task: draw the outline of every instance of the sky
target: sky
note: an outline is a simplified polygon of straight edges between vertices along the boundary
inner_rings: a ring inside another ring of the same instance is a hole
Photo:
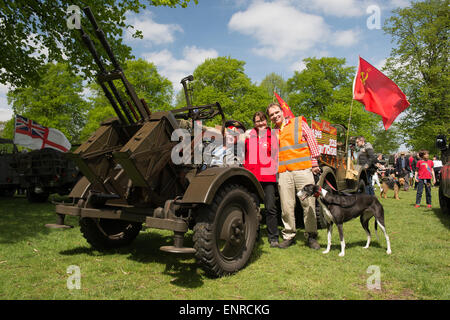
[[[409,0],[198,0],[198,5],[191,4],[185,8],[149,7],[138,14],[127,14],[127,22],[143,32],[144,39],[133,39],[131,29],[124,34],[124,42],[132,48],[132,54],[137,58],[142,58],[154,63],[157,67],[159,73],[171,81],[176,92],[182,89],[180,80],[191,73],[206,59],[221,56],[228,56],[245,62],[245,72],[255,84],[261,83],[264,77],[272,72],[282,76],[286,80],[305,68],[304,59],[310,57],[332,57],[345,58],[348,66],[357,66],[359,55],[377,68],[381,68],[390,54],[392,47],[391,37],[382,30],[385,20],[390,17],[394,8],[408,6]],[[9,120],[12,116],[12,111],[6,100],[8,85],[0,85],[0,121]]]

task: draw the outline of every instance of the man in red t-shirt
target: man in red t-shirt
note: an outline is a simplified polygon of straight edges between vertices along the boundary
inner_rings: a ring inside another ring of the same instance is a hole
[[[421,160],[417,161],[415,176],[415,180],[418,184],[416,198],[416,208],[420,207],[421,200],[424,186],[425,186],[426,198],[427,207],[431,209],[431,187],[435,182],[435,175],[433,169],[433,161],[429,160],[429,155],[428,151],[424,150],[419,152],[419,156]]]

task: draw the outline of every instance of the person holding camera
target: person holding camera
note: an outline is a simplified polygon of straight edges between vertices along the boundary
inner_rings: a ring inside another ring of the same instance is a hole
[[[359,150],[358,160],[358,164],[363,166],[366,170],[368,174],[367,176],[368,182],[365,190],[367,194],[371,195],[375,195],[374,189],[372,183],[372,175],[376,172],[377,168],[375,165],[377,162],[372,145],[368,142],[366,142],[364,136],[358,136],[356,139],[356,145]]]

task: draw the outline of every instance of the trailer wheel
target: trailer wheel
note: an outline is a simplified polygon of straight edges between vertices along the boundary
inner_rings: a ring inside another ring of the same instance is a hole
[[[207,273],[218,277],[231,274],[237,272],[245,266],[249,260],[252,252],[255,245],[259,223],[258,218],[258,208],[254,198],[245,187],[238,185],[230,185],[218,191],[211,205],[199,207],[196,211],[196,223],[194,227],[194,247],[196,250],[196,257]]]
[[[43,191],[42,193],[38,193],[34,192],[34,187],[29,187],[28,189],[27,187],[26,194],[27,200],[31,203],[42,203],[47,201],[49,196],[49,192],[47,191]]]
[[[111,219],[91,218],[80,218],[79,225],[80,223],[80,229],[84,237],[90,245],[99,250],[116,248],[128,245],[137,237],[142,227],[142,223]]]

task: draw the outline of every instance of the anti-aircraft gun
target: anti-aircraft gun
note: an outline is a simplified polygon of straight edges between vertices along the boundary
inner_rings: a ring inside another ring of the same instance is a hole
[[[198,135],[193,129],[195,124],[220,116],[224,128],[225,118],[220,103],[198,106],[193,106],[189,97],[189,83],[194,79],[191,75],[182,80],[187,102],[187,107],[169,111],[151,112],[145,101],[139,98],[124,74],[93,14],[89,8],[84,8],[84,12],[93,27],[110,63],[105,64],[87,33],[80,27],[81,38],[92,55],[99,69],[96,79],[118,116],[102,123],[95,133],[75,151],[70,156],[84,175],[69,194],[72,203],[56,204],[57,223],[48,227],[64,227],[64,215],[78,216],[82,234],[91,245],[97,249],[112,248],[130,244],[138,235],[142,227],[170,230],[174,232],[174,242],[172,246],[162,246],[161,250],[174,253],[193,253],[209,274],[220,276],[233,273],[243,268],[248,261],[255,245],[259,224],[259,202],[263,197],[262,187],[251,172],[239,167],[207,167],[192,162],[174,163],[171,156],[179,142],[172,139],[174,133],[177,129],[190,134],[182,138],[201,149],[205,127],[201,126]],[[184,235],[190,228],[194,231],[192,248],[184,247]],[[125,90],[125,95],[120,93],[113,81],[121,81]],[[194,152],[192,148],[181,152]]]

